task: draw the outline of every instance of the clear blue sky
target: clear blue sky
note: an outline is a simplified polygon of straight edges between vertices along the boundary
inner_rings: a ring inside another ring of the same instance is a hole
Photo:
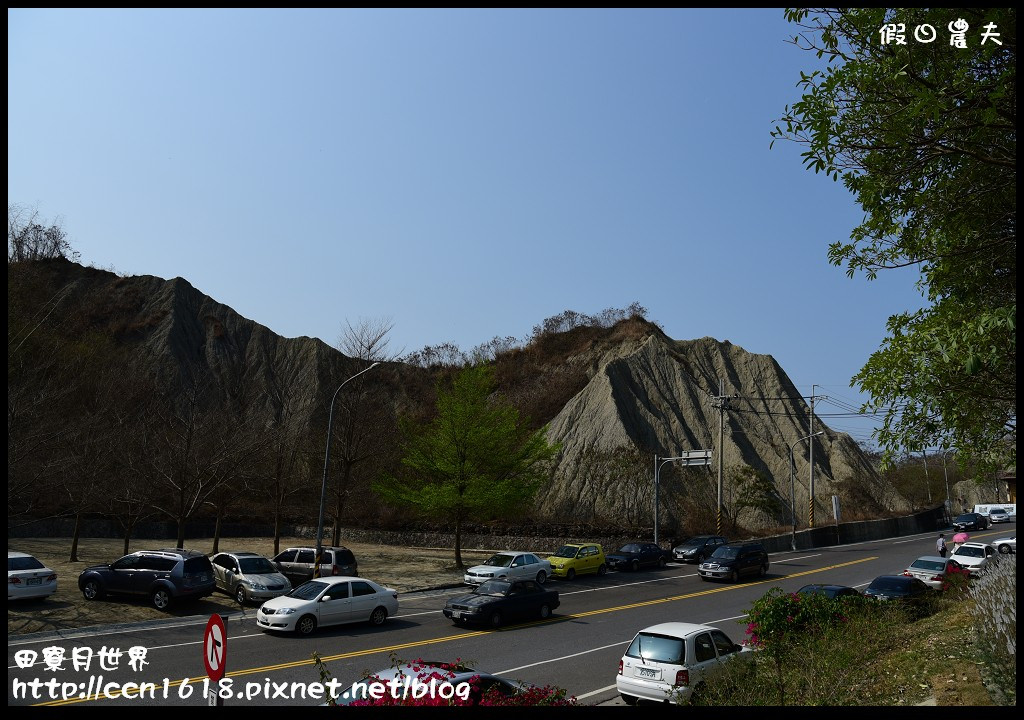
[[[543,319],[569,309],[590,314],[636,301],[676,340],[711,336],[775,358],[805,396],[813,389],[854,405],[864,399],[848,383],[883,338],[889,315],[921,306],[913,271],[852,280],[827,262],[828,243],[847,238],[861,213],[842,185],[803,169],[795,144],[769,146],[772,123],[798,96],[799,71],[811,68],[817,59],[785,42],[793,34],[780,10],[8,10],[8,202],[35,206],[45,219],[60,218],[83,262],[125,273],[185,278],[201,291],[283,336],[315,336],[334,346],[346,319],[390,318],[393,351],[452,341],[466,350],[497,335],[523,338]],[[865,441],[874,422],[827,416],[839,408],[818,405],[828,424]]]

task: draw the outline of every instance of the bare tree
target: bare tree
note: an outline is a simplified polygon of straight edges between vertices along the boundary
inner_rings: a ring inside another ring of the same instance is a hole
[[[40,218],[37,210],[21,204],[9,204],[8,213],[8,235],[9,263],[13,263],[45,259],[60,258],[77,261],[80,254],[73,250],[67,239],[66,233],[58,220],[51,221],[50,224]]]

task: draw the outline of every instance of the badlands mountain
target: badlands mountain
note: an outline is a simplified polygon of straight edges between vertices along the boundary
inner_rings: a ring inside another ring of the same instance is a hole
[[[556,467],[530,515],[539,520],[587,523],[611,522],[650,527],[655,457],[675,457],[688,450],[712,450],[711,466],[685,468],[669,462],[660,469],[662,522],[678,531],[694,532],[714,528],[720,435],[727,520],[748,528],[786,526],[790,517],[790,447],[796,443],[794,485],[797,514],[803,524],[808,504],[807,442],[797,442],[809,433],[809,406],[774,359],[713,338],[673,341],[654,324],[634,315],[609,327],[581,325],[565,332],[537,334],[525,347],[504,348],[494,357],[499,388],[537,426],[547,424],[549,437],[563,446]],[[218,408],[241,427],[259,429],[288,424],[298,437],[324,437],[328,402],[339,381],[361,365],[316,338],[284,338],[203,294],[182,278],[126,277],[60,260],[9,265],[9,397],[44,381],[29,371],[54,356],[46,347],[101,346],[119,365],[119,383],[143,379],[153,387],[181,393],[191,388],[203,408]],[[831,521],[831,495],[839,495],[845,517],[865,517],[907,509],[906,501],[885,483],[850,436],[832,431],[816,418],[815,488],[817,524]],[[431,412],[435,379],[452,368],[425,365],[393,361],[362,378],[360,395],[376,407],[374,426],[391,435],[374,444],[371,438],[357,468],[365,482],[395,466],[395,419],[401,415],[427,416]],[[298,474],[315,477],[319,452],[314,449]]]

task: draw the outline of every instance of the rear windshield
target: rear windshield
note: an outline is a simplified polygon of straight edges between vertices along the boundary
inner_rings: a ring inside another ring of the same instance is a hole
[[[639,658],[647,662],[659,662],[675,664],[684,664],[684,643],[681,638],[645,633],[641,633],[636,636],[626,652],[627,656]]]
[[[942,571],[945,567],[945,563],[936,561],[917,560],[912,564],[912,568],[934,571]]]
[[[335,564],[351,564],[355,562],[353,553],[349,549],[334,550],[335,560]]]
[[[186,574],[212,573],[212,566],[208,557],[203,556],[186,559],[184,562],[183,571]]]
[[[34,557],[16,557],[12,558],[8,558],[8,571],[17,571],[43,569],[44,565]]]

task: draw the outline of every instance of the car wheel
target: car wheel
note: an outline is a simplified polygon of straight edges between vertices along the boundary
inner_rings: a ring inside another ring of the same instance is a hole
[[[632,706],[636,705],[638,701],[638,697],[621,693],[620,692],[620,696],[625,704]]]
[[[662,556],[663,557],[659,557],[658,564],[658,568],[662,568],[666,567],[667,563],[666,559]]]
[[[598,575],[601,576],[606,575],[607,571],[607,567],[605,564],[601,564],[598,569]]]
[[[705,560],[705,555],[702,553],[696,556],[696,562],[699,566],[699,564],[704,562]]]
[[[689,700],[689,705],[704,705],[705,685],[702,681],[694,687],[690,695]]]
[[[171,606],[171,597],[169,592],[164,588],[158,588],[152,593],[151,600],[154,607],[159,610],[165,611]]]
[[[738,572],[735,569],[730,572],[729,576],[729,580],[734,583],[738,582],[739,576]]]
[[[767,575],[769,566],[767,562],[761,566],[759,573],[761,577],[765,577]]]
[[[576,573],[574,569],[570,568],[567,572],[566,575],[566,579],[570,581],[574,580],[576,575]]]
[[[241,605],[245,605],[248,601],[248,596],[244,585],[240,584],[236,587],[235,595],[235,599],[237,603]]]
[[[491,614],[490,619],[490,625],[495,628],[500,626],[503,621],[502,615],[500,611],[496,611]]]
[[[380,626],[384,624],[388,615],[386,608],[382,607],[377,607],[371,614],[369,620],[370,624],[374,626]]]
[[[998,546],[998,551],[1002,554],[1010,554],[1012,551],[1011,547],[1007,544],[1002,544]]]
[[[539,571],[536,577],[537,583],[542,585],[546,582],[547,576],[544,571]]]
[[[86,600],[95,600],[102,599],[105,594],[97,580],[87,580],[82,587],[82,593]]]
[[[317,624],[316,618],[311,615],[306,615],[299,619],[296,625],[296,630],[300,635],[307,636],[315,631]]]
[[[638,560],[634,559],[631,563],[630,568],[634,572],[638,570],[640,566]]]
[[[541,619],[548,619],[551,615],[551,610],[549,604],[542,604],[539,611]]]

